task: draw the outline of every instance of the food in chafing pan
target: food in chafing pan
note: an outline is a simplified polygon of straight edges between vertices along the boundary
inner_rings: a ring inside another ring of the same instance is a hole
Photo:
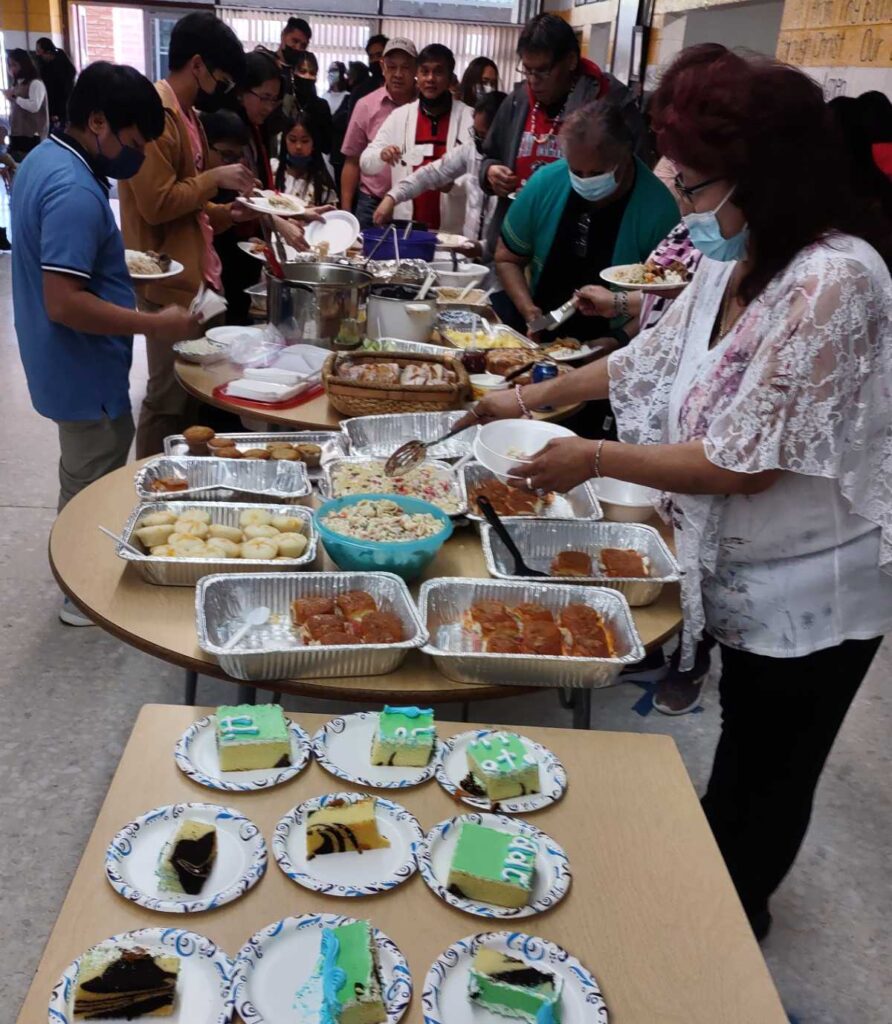
[[[304,521],[298,517],[274,516],[262,509],[245,510],[240,514],[239,528],[212,522],[210,511],[196,507],[176,515],[169,513],[149,513],[138,522],[132,535],[151,556],[177,558],[241,558],[265,560],[292,560],[300,557],[307,548],[308,538],[303,534]]]
[[[366,462],[342,462],[333,467],[331,473],[332,497],[366,493],[393,494],[419,498],[434,504],[448,514],[456,514],[461,507],[455,487],[454,476],[432,466],[423,464],[407,473],[391,477],[384,472],[385,461],[381,460],[373,460]]]
[[[616,579],[647,578],[650,574],[650,559],[636,550],[629,548],[602,548],[597,553],[597,566],[593,565],[593,556],[585,552],[570,550],[561,552],[551,561],[550,574],[554,576],[588,578],[598,575]]]
[[[584,604],[569,604],[559,615],[556,622],[551,610],[535,602],[527,602],[511,605],[495,600],[481,600],[473,604],[462,616],[461,625],[465,630],[479,638],[480,649],[489,653],[589,657],[612,657],[617,647],[606,623],[598,612]]]
[[[549,493],[543,497],[518,487],[514,487],[495,479],[490,479],[484,481],[471,490],[468,503],[480,514],[477,499],[481,496],[487,497],[497,514],[501,516],[536,516],[553,501],[553,494]]]
[[[335,598],[321,597],[300,598],[292,602],[291,615],[293,626],[305,643],[311,646],[328,646],[340,644],[377,644],[400,643],[406,638],[403,623],[397,615],[380,609],[370,593],[360,590],[352,590],[339,595]]]

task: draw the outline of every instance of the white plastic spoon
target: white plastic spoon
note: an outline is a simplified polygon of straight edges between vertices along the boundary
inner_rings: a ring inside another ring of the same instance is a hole
[[[260,606],[249,610],[244,616],[243,623],[239,628],[222,646],[222,650],[228,650],[235,646],[246,634],[253,627],[264,625],[269,620],[270,614],[270,607]]]
[[[99,524],[98,529],[103,533],[120,544],[127,550],[141,558],[145,557],[145,553],[126,541],[119,535]]]

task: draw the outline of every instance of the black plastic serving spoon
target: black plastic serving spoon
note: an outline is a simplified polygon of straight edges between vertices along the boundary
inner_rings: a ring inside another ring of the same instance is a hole
[[[499,537],[514,559],[514,575],[528,577],[547,577],[548,573],[532,568],[525,563],[521,554],[509,532],[487,497],[481,495],[476,498],[477,505],[489,524]]]

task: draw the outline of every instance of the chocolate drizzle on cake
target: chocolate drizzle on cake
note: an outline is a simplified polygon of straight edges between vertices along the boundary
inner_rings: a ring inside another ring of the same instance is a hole
[[[75,1014],[91,1019],[122,1017],[130,1019],[173,1005],[176,988],[177,974],[161,969],[152,953],[140,948],[122,949],[118,958],[109,964],[102,973],[79,984],[75,997],[74,1008]]]
[[[200,893],[211,872],[216,856],[217,849],[216,832],[212,830],[197,839],[182,839],[177,842],[170,857],[170,864],[176,873],[183,890],[187,895],[196,895]]]
[[[457,884],[453,883],[447,887],[447,891],[453,895],[462,898],[467,898],[465,894]]]
[[[462,779],[459,785],[464,792],[471,796],[481,798],[485,798],[487,794],[485,790],[479,783],[471,772],[469,771],[467,775]]]
[[[543,973],[530,966],[526,966],[517,970],[509,970],[492,973],[490,976],[493,980],[515,985],[531,988],[544,985],[554,989],[554,979],[552,975]]]
[[[291,766],[291,760],[290,755],[284,754],[275,765],[274,767],[278,768],[287,767]]]
[[[363,852],[355,834],[348,826],[341,824],[335,824],[319,823],[308,826],[307,831],[308,842],[311,838],[319,839],[319,845],[312,854],[308,853],[307,857],[308,861],[317,855],[343,852],[354,850],[359,853]]]

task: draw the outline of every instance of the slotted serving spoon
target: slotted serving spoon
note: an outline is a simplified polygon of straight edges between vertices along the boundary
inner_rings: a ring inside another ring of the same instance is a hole
[[[414,468],[424,460],[427,449],[440,443],[468,429],[468,425],[460,426],[455,426],[445,434],[431,441],[423,442],[417,439],[406,442],[393,452],[385,462],[384,471],[387,476],[395,476],[409,471]]]
[[[496,512],[489,499],[483,495],[479,495],[476,500],[477,506],[514,559],[514,575],[526,577],[548,577],[548,573],[533,568],[526,564],[521,554],[503,521]]]

